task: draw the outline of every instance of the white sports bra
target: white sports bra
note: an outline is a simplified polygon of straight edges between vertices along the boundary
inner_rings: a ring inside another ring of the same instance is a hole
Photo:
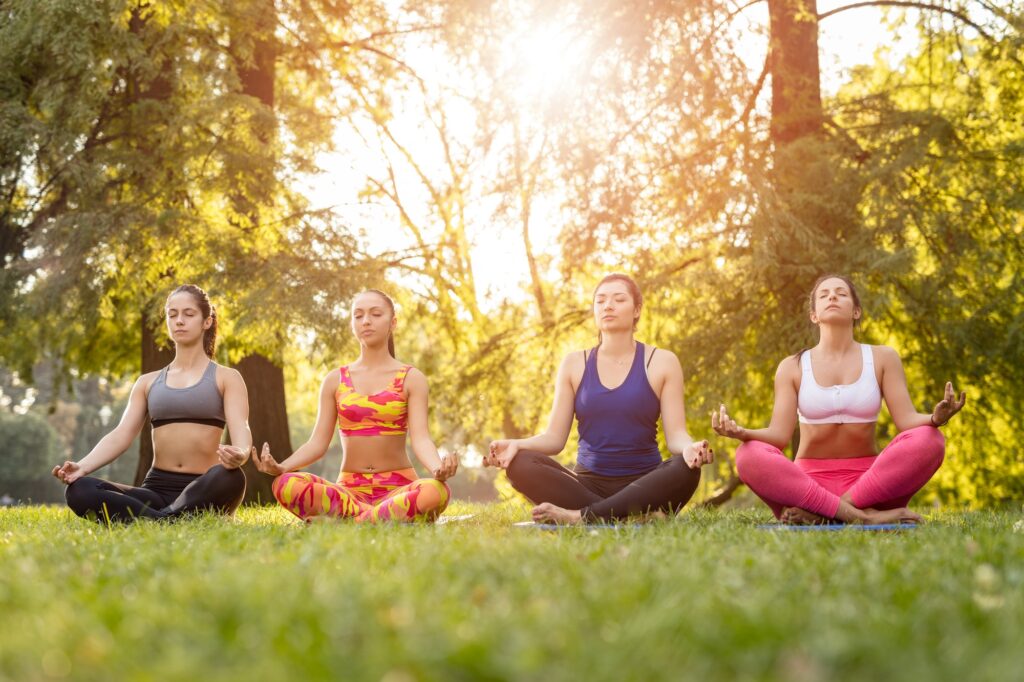
[[[855,383],[825,387],[820,386],[814,379],[809,350],[801,355],[802,377],[798,395],[798,418],[801,423],[812,424],[837,423],[868,423],[877,421],[881,405],[881,393],[874,374],[872,347],[865,344],[860,344],[863,360],[862,374]]]

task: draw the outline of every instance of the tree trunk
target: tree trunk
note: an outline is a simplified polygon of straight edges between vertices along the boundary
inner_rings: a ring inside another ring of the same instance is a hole
[[[820,92],[820,71],[818,55],[818,29],[816,0],[769,0],[772,92],[771,137],[776,146],[787,144],[806,136],[820,133],[823,125],[823,114]]]
[[[287,416],[283,370],[261,354],[252,354],[242,359],[235,367],[241,374],[246,384],[250,410],[249,422],[254,444],[259,451],[265,442],[269,444],[271,452],[279,460],[292,453]],[[258,471],[250,458],[243,467],[247,480],[245,502],[257,504],[273,502],[274,498],[271,490],[272,478]]]
[[[249,422],[254,444],[259,450],[265,441],[279,459],[291,454],[291,447],[286,406],[283,370],[263,355],[250,353],[235,366],[242,375],[247,385],[250,413]],[[274,109],[276,47],[273,38],[276,21],[276,10],[273,0],[259,0],[255,39],[251,59],[235,59],[242,92],[257,99],[270,110]],[[255,228],[260,224],[259,200],[253,200],[260,195],[259,178],[273,174],[273,168],[248,168],[241,171],[250,174],[249,191],[237,193],[231,198],[237,211],[248,218],[250,227]],[[258,504],[272,502],[271,477],[257,471],[250,459],[243,468],[247,478],[245,502]],[[261,145],[274,144],[273,128],[259,127],[252,133]]]
[[[169,364],[174,358],[174,351],[165,345],[157,345],[160,340],[166,341],[160,333],[160,328],[153,325],[145,311],[141,317],[141,362],[143,374],[161,369]],[[153,462],[153,453],[152,430],[148,413],[140,436],[139,459],[134,480],[134,486],[140,486]]]

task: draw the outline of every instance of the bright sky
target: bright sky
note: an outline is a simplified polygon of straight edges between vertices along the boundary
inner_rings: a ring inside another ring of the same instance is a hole
[[[397,212],[386,203],[370,203],[359,198],[368,171],[380,176],[382,169],[378,154],[346,126],[340,126],[336,134],[338,152],[323,155],[319,160],[324,173],[310,181],[308,195],[314,207],[334,206],[350,225],[373,226],[363,238],[366,249],[373,253],[412,247],[412,238],[398,222]],[[893,58],[904,54],[915,45],[913,21],[909,18],[895,33],[884,25],[882,12],[877,8],[857,8],[823,20],[819,40],[824,91],[835,92],[852,66],[872,62],[875,49],[884,44],[891,48]],[[491,219],[492,205],[471,207],[469,216],[474,274],[481,299],[491,297],[521,300],[526,296],[524,284],[528,279],[525,253],[517,225],[495,225]],[[535,92],[520,93],[523,98],[543,98],[558,89],[559,79],[569,76],[577,60],[559,41],[559,31],[539,26],[530,38],[512,41],[522,52],[504,56],[530,75],[526,81],[534,84]],[[430,142],[430,132],[416,128],[422,109],[411,103],[399,109],[394,125],[395,132],[416,155],[437,158],[437,145]],[[766,46],[762,28],[767,21],[767,2],[747,9],[735,22],[735,29],[749,36],[749,62],[752,71],[760,70]],[[535,206],[531,234],[535,251],[558,254],[557,239],[561,221],[555,204]],[[430,50],[409,57],[426,79],[452,71]],[[820,13],[848,3],[852,0],[818,0]],[[415,179],[410,175],[399,180],[415,197]],[[453,111],[454,128],[472,123],[468,116],[463,120]],[[361,132],[372,140],[371,130]]]

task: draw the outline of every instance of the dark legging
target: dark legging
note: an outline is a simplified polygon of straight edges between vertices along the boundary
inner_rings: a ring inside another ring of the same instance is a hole
[[[646,474],[614,477],[603,476],[584,470],[577,465],[577,471],[571,471],[547,456],[533,451],[519,451],[508,467],[507,474],[514,488],[536,504],[546,502],[568,509],[579,509],[584,522],[616,520],[656,510],[671,514],[682,508],[694,494],[700,479],[700,469],[690,469],[681,456],[674,456]]]
[[[131,522],[138,518],[168,519],[194,512],[209,511],[226,514],[232,514],[242,501],[246,483],[245,476],[239,468],[226,469],[218,463],[202,475],[171,472],[154,468],[149,471],[141,487],[122,485],[91,477],[84,477],[70,484],[65,491],[66,503],[77,515],[104,523],[108,520],[114,522]]]

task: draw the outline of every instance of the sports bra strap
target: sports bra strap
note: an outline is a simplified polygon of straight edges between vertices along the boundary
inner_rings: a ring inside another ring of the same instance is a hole
[[[645,368],[649,368],[649,366],[657,349],[656,347],[652,347],[652,351],[650,356],[649,357],[647,362]]]

